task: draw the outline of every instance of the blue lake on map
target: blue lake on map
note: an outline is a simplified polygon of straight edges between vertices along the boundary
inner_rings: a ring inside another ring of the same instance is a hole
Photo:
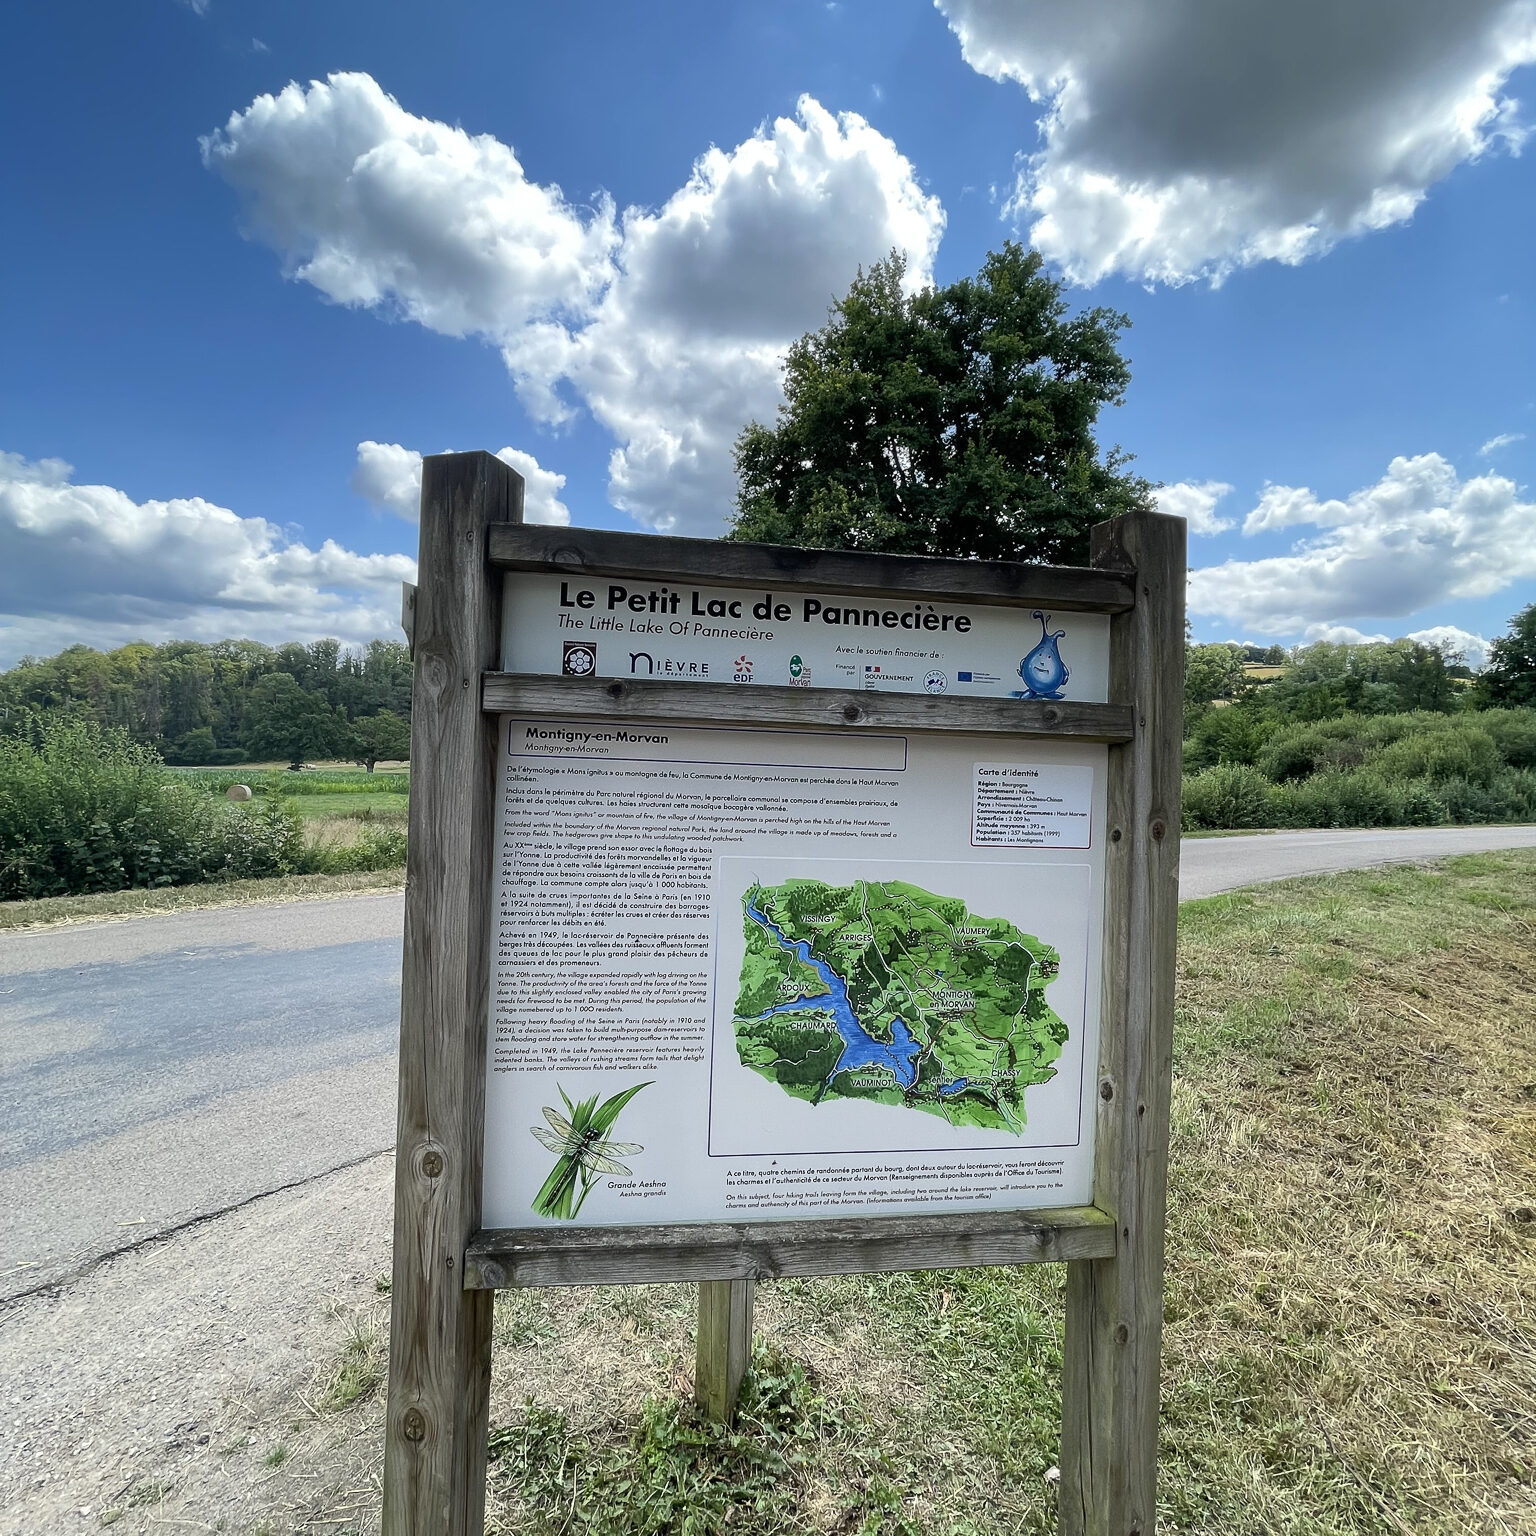
[[[916,1079],[916,1062],[923,1049],[899,1016],[892,1019],[889,1043],[871,1036],[857,1017],[848,998],[846,984],[828,964],[812,955],[809,941],[791,941],[771,919],[749,900],[746,909],[749,917],[771,934],[780,946],[814,969],[828,988],[831,996],[800,997],[766,1010],[760,1018],[807,1008],[831,1012],[844,1048],[827,1081],[843,1072],[872,1067],[884,1067],[890,1070],[903,1090],[912,1087]]]

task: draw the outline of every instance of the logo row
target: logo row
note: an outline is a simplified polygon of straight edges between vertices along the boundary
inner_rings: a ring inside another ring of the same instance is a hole
[[[1017,672],[1025,687],[1012,696],[1022,698],[1060,699],[1070,674],[1059,653],[1059,643],[1065,631],[1049,631],[1050,616],[1035,612],[1034,617],[1041,622],[1041,640],[1021,661]],[[679,660],[640,651],[627,653],[630,675],[695,680],[709,679],[712,675],[708,661]],[[584,678],[596,676],[598,651],[596,641],[572,640],[563,642],[562,671],[565,676]],[[864,687],[874,689],[887,682],[910,684],[917,682],[915,674],[896,673],[880,664],[864,664]],[[798,653],[789,658],[787,670],[789,686],[811,687],[811,668]],[[739,684],[757,681],[754,659],[743,653],[732,663],[731,680]],[[929,695],[947,692],[951,680],[946,672],[934,668],[921,677],[922,687]],[[963,669],[955,674],[960,684],[996,684],[1000,679],[992,674]]]
[[[704,680],[713,676],[708,661],[678,660],[641,651],[627,653],[630,675],[679,679]],[[590,641],[565,641],[562,652],[562,673],[569,677],[584,678],[595,676],[597,667],[597,643]],[[788,658],[787,681],[790,686],[811,687],[811,668],[798,653]],[[866,686],[875,686],[884,681],[910,682],[915,680],[910,674],[897,674],[879,664],[865,664],[864,669]],[[732,681],[750,684],[758,679],[754,657],[740,655],[732,664]],[[935,695],[948,690],[950,679],[946,672],[935,669],[927,672],[922,681],[924,690]],[[956,675],[962,683],[997,681],[989,675],[961,671]]]

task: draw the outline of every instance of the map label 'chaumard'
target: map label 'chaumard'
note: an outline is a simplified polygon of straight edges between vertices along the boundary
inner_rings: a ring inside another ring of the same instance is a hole
[[[1058,951],[1004,919],[970,914],[964,902],[901,881],[865,881],[839,886],[793,878],[777,886],[753,885],[742,897],[746,944],[734,1025],[740,1060],[791,1094],[814,1104],[841,1097],[869,1100],[935,1113],[953,1124],[1023,1132],[1026,1088],[1050,1080],[1069,1031],[1044,996],[1060,966]]]

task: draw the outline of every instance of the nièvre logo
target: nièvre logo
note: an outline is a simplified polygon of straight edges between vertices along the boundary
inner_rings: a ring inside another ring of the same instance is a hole
[[[708,662],[681,660],[665,657],[658,659],[646,652],[629,653],[630,670],[632,675],[657,676],[675,680],[706,679],[711,675]]]

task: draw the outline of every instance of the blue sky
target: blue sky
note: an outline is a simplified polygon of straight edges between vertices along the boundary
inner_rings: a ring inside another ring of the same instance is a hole
[[[916,275],[952,281],[1010,235],[1035,240],[1078,304],[1123,308],[1134,383],[1100,426],[1191,520],[1191,607],[1198,638],[1445,634],[1473,651],[1536,595],[1536,262],[1536,157],[1519,152],[1532,116],[1536,22],[1522,0],[1356,0],[1344,25],[1332,0],[1214,5],[1214,0],[955,0],[753,6],[203,3],[56,3],[7,18],[8,88],[0,102],[0,578],[0,665],[79,641],[388,634],[416,535],[410,520],[416,455],[452,448],[504,449],[527,477],[534,515],[586,525],[714,534],[731,508],[730,442],[747,418],[772,414],[783,347],[822,317],[857,265],[902,245]]]

